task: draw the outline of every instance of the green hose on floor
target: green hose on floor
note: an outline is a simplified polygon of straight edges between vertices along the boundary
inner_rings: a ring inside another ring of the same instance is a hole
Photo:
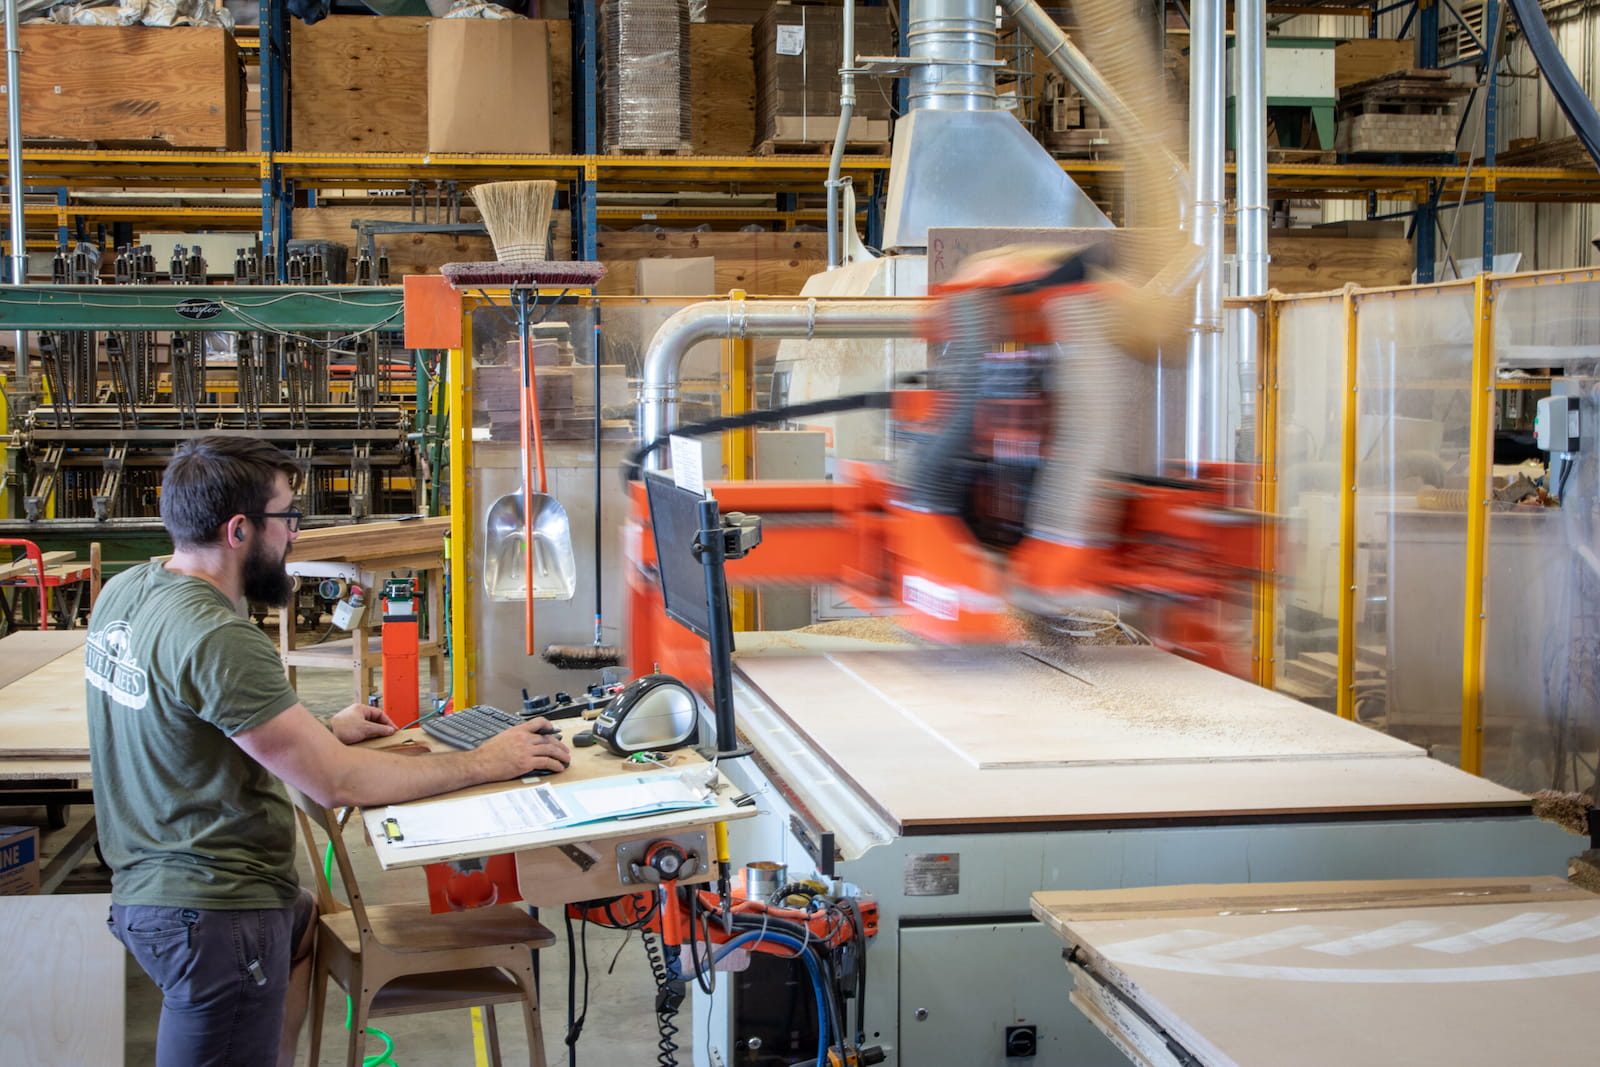
[[[393,1039],[385,1032],[369,1025],[366,1032],[384,1041],[385,1047],[383,1052],[363,1058],[363,1067],[399,1067],[391,1057],[395,1047]],[[326,847],[324,861],[324,876],[327,883],[331,885],[334,860],[333,847],[331,843]],[[348,1031],[353,1021],[353,1003],[347,994],[346,1001],[346,1015],[345,1026]]]

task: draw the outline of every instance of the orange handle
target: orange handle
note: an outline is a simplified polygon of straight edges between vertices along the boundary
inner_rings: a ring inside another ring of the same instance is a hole
[[[522,391],[520,406],[521,427],[520,440],[524,514],[525,590],[524,620],[525,626],[525,652],[530,657],[536,654],[535,639],[535,597],[533,533],[533,449],[530,444],[530,437],[540,441],[539,466],[542,485],[542,436],[537,434],[537,409],[528,340],[525,334],[518,339],[522,361]]]

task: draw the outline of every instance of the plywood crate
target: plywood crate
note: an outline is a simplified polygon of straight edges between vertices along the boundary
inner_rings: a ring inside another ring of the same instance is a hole
[[[177,27],[29,25],[19,27],[20,118],[23,141],[48,140],[123,146],[133,143],[154,147],[240,150],[244,148],[244,75],[233,36],[219,27]]]
[[[425,152],[428,132],[427,18],[395,16],[331,16],[309,26],[295,20],[291,25],[291,146],[296,152],[325,153],[374,152]]]
[[[421,154],[427,150],[428,106],[427,18],[398,16],[331,16],[309,26],[296,21],[291,24],[291,145],[298,153],[403,152]],[[564,20],[541,20],[547,32],[551,63],[551,151],[560,155],[572,151],[571,130],[572,77],[570,23]]]
[[[1367,288],[1409,284],[1414,266],[1412,243],[1404,237],[1364,237],[1329,235],[1320,230],[1274,230],[1269,233],[1268,286],[1285,293],[1323,292],[1338,289],[1350,282]],[[1233,248],[1231,236],[1226,247],[1231,254]]]
[[[1335,47],[1334,72],[1336,89],[1415,66],[1415,40],[1374,39],[1345,40]]]
[[[690,60],[693,151],[697,154],[742,156],[748,153],[754,140],[755,120],[755,85],[751,26],[746,23],[719,24],[707,22],[690,24]]]

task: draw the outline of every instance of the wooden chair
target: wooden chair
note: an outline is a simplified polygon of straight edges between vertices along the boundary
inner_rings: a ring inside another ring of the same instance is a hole
[[[458,913],[432,914],[428,904],[365,905],[342,835],[342,824],[330,811],[291,787],[287,787],[297,810],[301,838],[315,876],[319,915],[310,1006],[310,1063],[317,1063],[328,980],[332,978],[352,1001],[347,1067],[361,1067],[369,1018],[482,1006],[492,1064],[501,1065],[493,1004],[518,1002],[522,1005],[532,1067],[546,1067],[531,952],[555,944],[554,934],[516,905],[498,905]],[[319,826],[332,844],[334,859],[349,902],[348,906],[334,897],[311,825]]]

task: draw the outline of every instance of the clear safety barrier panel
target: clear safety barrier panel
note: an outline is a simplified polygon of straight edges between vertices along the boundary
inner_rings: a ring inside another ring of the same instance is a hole
[[[1354,694],[1357,719],[1429,749],[1436,758],[1459,764],[1463,655],[1464,579],[1468,539],[1467,520],[1473,350],[1473,294],[1469,287],[1363,295],[1360,299],[1356,415],[1356,490]]]
[[[1274,685],[1279,691],[1330,711],[1334,709],[1339,606],[1340,474],[1345,356],[1343,303],[1339,300],[1287,303],[1280,311],[1278,339],[1278,498],[1276,618],[1274,624]]]
[[[1596,787],[1600,726],[1600,528],[1597,518],[1600,480],[1594,425],[1600,394],[1600,282],[1577,281],[1563,284],[1505,284],[1495,288],[1494,321],[1497,427],[1495,487],[1487,540],[1483,716],[1485,776],[1515,789],[1575,792]],[[1533,440],[1533,419],[1538,399],[1554,393],[1578,397],[1582,426],[1578,450],[1565,455],[1540,451]]]

